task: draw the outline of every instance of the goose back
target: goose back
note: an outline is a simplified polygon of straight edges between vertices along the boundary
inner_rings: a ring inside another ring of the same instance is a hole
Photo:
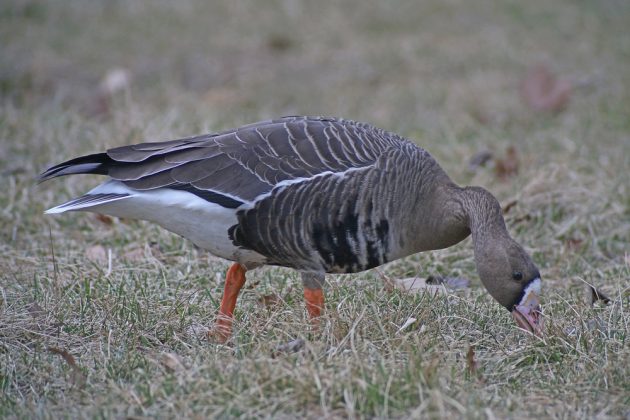
[[[336,173],[372,165],[386,148],[405,142],[403,138],[367,124],[342,119],[307,117],[285,117],[280,119],[252,124],[221,133],[187,138],[168,142],[146,143],[109,149],[104,160],[109,176],[136,190],[150,190],[160,188],[168,188],[184,190],[225,206],[233,208],[252,202],[281,183],[310,178],[326,172]]]

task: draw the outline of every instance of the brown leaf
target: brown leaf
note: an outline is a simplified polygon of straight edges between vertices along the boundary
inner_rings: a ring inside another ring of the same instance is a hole
[[[476,375],[478,370],[478,365],[476,360],[475,359],[475,353],[474,349],[475,349],[474,345],[470,345],[466,357],[467,365],[467,369],[468,373],[472,376]]]
[[[95,216],[96,220],[108,226],[112,226],[113,222],[113,218],[109,216],[100,213],[96,213]]]
[[[507,149],[505,158],[496,160],[495,168],[495,172],[498,177],[502,180],[506,179],[517,174],[519,165],[517,153],[516,149],[512,144]]]
[[[565,244],[567,249],[571,251],[579,251],[582,246],[584,241],[581,239],[571,237],[573,238],[569,238],[565,239]]]
[[[601,301],[605,304],[608,304],[612,302],[612,301],[609,297],[596,287],[589,285],[587,285],[587,292],[589,292],[590,300],[591,305],[594,305],[597,301]]]
[[[503,206],[502,210],[503,214],[507,214],[510,210],[518,204],[518,200],[512,200]]]
[[[85,376],[84,374],[76,362],[74,357],[67,350],[54,347],[48,347],[47,349],[49,353],[60,355],[70,367],[72,370],[71,378],[70,379],[73,384],[78,385],[82,385],[85,381]]]
[[[389,293],[393,292],[393,291],[395,287],[393,281],[387,276],[378,268],[374,268],[375,272],[380,276],[383,282],[385,291]]]
[[[565,108],[572,92],[572,84],[567,80],[559,78],[552,73],[546,65],[539,64],[530,68],[527,73],[521,84],[521,96],[525,103],[533,110],[537,112],[548,112],[556,114]]]
[[[281,297],[277,294],[273,293],[273,294],[264,295],[259,298],[258,301],[261,305],[267,308],[270,308],[277,305],[282,301]]]

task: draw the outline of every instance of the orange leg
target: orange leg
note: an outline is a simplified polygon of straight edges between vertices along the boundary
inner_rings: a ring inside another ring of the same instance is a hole
[[[230,338],[232,332],[233,314],[239,293],[246,280],[245,276],[246,268],[238,263],[234,263],[227,271],[224,290],[215,327],[214,334],[219,342],[224,343]]]
[[[304,297],[306,302],[306,306],[309,317],[313,323],[317,323],[317,318],[319,318],[324,308],[324,297],[323,290],[320,288],[311,289],[313,288],[304,287]]]

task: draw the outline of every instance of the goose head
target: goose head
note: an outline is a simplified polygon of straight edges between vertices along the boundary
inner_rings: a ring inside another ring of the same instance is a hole
[[[483,249],[475,253],[475,257],[478,273],[483,284],[490,294],[496,300],[510,312],[519,327],[541,337],[543,326],[539,297],[541,290],[541,279],[539,271],[527,253],[520,245],[510,238],[501,240],[496,240],[492,243],[484,245]]]
[[[475,262],[480,279],[490,295],[509,311],[518,325],[522,328],[541,337],[543,329],[539,296],[541,291],[541,277],[538,269],[526,251],[508,233],[499,203],[491,193],[479,187],[466,187],[463,193],[466,212],[475,250]]]

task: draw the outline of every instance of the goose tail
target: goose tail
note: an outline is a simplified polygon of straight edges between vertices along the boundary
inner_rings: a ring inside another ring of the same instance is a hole
[[[106,175],[108,174],[108,170],[113,161],[106,153],[97,153],[72,159],[51,167],[38,176],[38,183],[57,177],[62,176],[76,174],[93,174]]]

